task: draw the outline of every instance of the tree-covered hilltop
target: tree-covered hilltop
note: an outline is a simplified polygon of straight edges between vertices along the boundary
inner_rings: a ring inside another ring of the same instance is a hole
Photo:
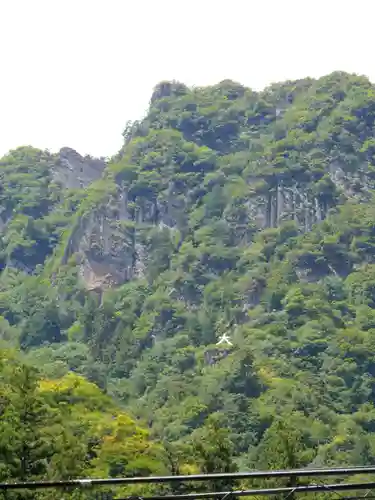
[[[190,89],[178,82],[161,82],[154,90],[145,119],[126,125],[123,148],[108,162],[82,157],[65,147],[58,155],[22,146],[0,160],[1,235],[0,242],[0,330],[3,341],[21,351],[28,364],[39,366],[44,380],[71,380],[82,375],[82,384],[95,383],[128,412],[148,425],[152,438],[171,447],[174,466],[203,470],[230,467],[229,454],[240,467],[265,467],[371,463],[375,458],[375,343],[375,156],[375,87],[364,77],[337,72],[317,80],[309,79],[276,84],[258,93],[228,80],[211,87]],[[216,443],[221,429],[228,429],[224,450],[215,452],[226,463],[211,463],[198,443]],[[215,345],[223,333],[228,334],[234,346]],[[109,474],[118,473],[105,462],[99,471]],[[293,453],[288,453],[287,441],[293,444]]]

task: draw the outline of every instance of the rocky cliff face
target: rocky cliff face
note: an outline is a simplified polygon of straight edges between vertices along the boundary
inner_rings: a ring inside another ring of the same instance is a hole
[[[66,241],[61,262],[66,263],[73,254],[78,258],[81,278],[89,290],[102,290],[119,285],[132,279],[145,276],[149,258],[147,244],[147,236],[151,230],[163,231],[168,230],[172,241],[177,230],[179,240],[186,234],[192,204],[193,190],[189,189],[181,190],[181,184],[170,178],[157,196],[147,194],[135,197],[130,185],[115,181],[111,192],[106,193],[100,203],[92,205],[88,211],[77,214],[76,222]],[[367,175],[365,167],[349,173],[343,166],[336,162],[330,165],[326,176],[336,194],[336,199],[324,197],[324,190],[316,192],[311,184],[277,182],[266,190],[257,192],[252,189],[256,182],[256,178],[246,179],[249,189],[244,201],[246,212],[246,224],[255,226],[259,230],[278,227],[285,221],[294,220],[302,233],[310,230],[314,224],[324,220],[328,212],[339,200],[340,196],[357,201],[365,200],[370,190],[374,187],[372,178]],[[53,179],[59,183],[66,189],[89,189],[98,181],[105,181],[109,171],[104,161],[90,158],[84,158],[72,149],[63,148],[54,161],[52,171]],[[7,262],[7,267],[20,269],[30,274],[34,270],[12,256]],[[7,219],[1,221],[2,231],[6,231],[7,225],[12,218],[10,213]],[[249,245],[249,241],[245,238],[240,244]]]
[[[72,189],[80,189],[88,187],[92,182],[101,178],[105,167],[105,162],[101,160],[88,157],[83,158],[82,156],[73,149],[65,147],[60,150],[54,170],[54,179],[62,184],[65,188]]]
[[[247,202],[249,218],[255,221],[259,229],[279,227],[281,223],[287,220],[295,220],[301,232],[306,232],[311,230],[313,224],[318,223],[325,219],[329,209],[335,206],[335,200],[325,198],[323,192],[317,194],[308,183],[304,184],[296,183],[285,185],[280,181],[265,194],[251,198]],[[367,201],[370,189],[374,189],[374,183],[364,170],[353,172],[346,172],[344,168],[337,163],[332,163],[327,173],[334,187],[337,197],[342,196],[347,200],[360,201]]]
[[[186,203],[182,197],[175,196],[172,182],[168,194],[152,200],[146,199],[138,200],[137,204],[130,202],[128,189],[117,185],[117,195],[109,199],[105,207],[91,213],[80,227],[70,244],[66,257],[77,252],[81,257],[81,276],[89,289],[104,288],[119,285],[137,277],[143,277],[147,262],[147,250],[144,244],[144,234],[152,228],[160,229],[167,228],[172,232],[176,229],[183,230],[186,217]],[[279,183],[267,193],[248,197],[246,204],[249,224],[255,223],[259,230],[278,227],[285,221],[294,220],[302,233],[310,231],[313,225],[325,219],[330,208],[335,206],[333,200],[331,203],[318,194],[314,194],[308,184],[287,186]],[[337,164],[331,166],[328,174],[338,193],[348,199],[359,201],[365,199],[372,183],[365,173],[347,173]]]
[[[154,200],[143,200],[136,206],[128,200],[128,191],[120,186],[117,186],[117,193],[106,200],[101,207],[95,209],[81,219],[76,229],[72,234],[64,254],[63,263],[67,262],[71,255],[78,254],[80,265],[80,274],[88,289],[107,289],[138,277],[143,277],[147,263],[147,250],[145,246],[145,237],[152,227],[159,230],[167,228],[172,231],[177,225],[176,218],[180,215],[171,198],[169,202]]]

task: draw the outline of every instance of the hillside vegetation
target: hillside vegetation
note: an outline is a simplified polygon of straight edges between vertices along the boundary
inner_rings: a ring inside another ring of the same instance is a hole
[[[229,80],[212,87],[190,89],[178,82],[162,82],[155,88],[146,118],[125,127],[123,149],[107,162],[101,176],[82,188],[70,188],[55,174],[64,170],[60,156],[26,146],[10,152],[0,162],[1,237],[0,242],[0,334],[7,348],[19,350],[26,366],[39,366],[40,394],[60,416],[67,412],[65,433],[76,433],[74,426],[80,421],[83,444],[97,436],[95,426],[109,426],[109,435],[101,440],[96,458],[86,463],[80,456],[81,450],[63,470],[108,475],[178,470],[215,470],[230,467],[273,467],[371,464],[375,459],[375,189],[375,87],[364,77],[337,72],[317,80],[307,79],[274,85],[258,93]],[[131,441],[115,441],[133,425],[137,417],[155,442],[149,446],[144,429],[135,430]],[[215,344],[225,332],[234,345]],[[220,434],[224,450],[211,449]],[[76,383],[85,402],[71,395]],[[210,465],[207,449],[220,460]],[[110,421],[111,404],[118,417]],[[10,478],[18,475],[9,468]]]

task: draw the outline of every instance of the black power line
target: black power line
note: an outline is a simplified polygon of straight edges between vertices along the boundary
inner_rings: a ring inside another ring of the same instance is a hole
[[[288,470],[262,471],[256,471],[232,473],[199,474],[191,475],[160,476],[140,477],[102,478],[88,478],[59,481],[43,481],[29,482],[7,483],[0,483],[0,490],[21,489],[37,489],[56,488],[117,485],[138,484],[163,483],[201,481],[208,481],[228,479],[236,480],[241,479],[262,479],[284,477],[303,477],[326,476],[345,476],[361,474],[375,474],[375,466],[371,467],[358,466],[360,467],[340,468],[292,469]]]
[[[245,496],[268,495],[295,493],[329,492],[342,491],[365,490],[370,490],[375,488],[375,482],[365,482],[361,483],[332,484],[324,485],[311,485],[291,487],[269,488],[265,488],[233,491],[215,492],[193,493],[178,495],[155,495],[148,497],[130,497],[132,496],[116,499],[119,500],[134,500],[138,498],[140,500],[188,500],[195,499],[240,497]],[[366,496],[362,498],[370,498],[372,497]],[[356,499],[361,497],[352,497]]]
[[[70,489],[100,486],[124,486],[132,484],[171,483],[186,483],[196,481],[203,481],[250,479],[260,479],[290,477],[343,476],[351,476],[361,474],[375,474],[375,467],[361,467],[339,468],[296,469],[269,471],[257,471],[233,473],[225,473],[167,476],[135,477],[109,478],[88,478],[58,481],[44,481],[9,483],[0,483],[0,491],[17,490],[26,489],[30,490],[54,488]],[[349,491],[375,489],[375,482],[359,482],[356,483],[314,484],[298,486],[253,489],[217,492],[208,492],[165,495],[154,495],[142,498],[142,500],[186,500],[212,498],[219,499],[230,497],[236,497],[262,495],[291,494],[297,493]],[[128,496],[122,500],[140,500],[140,497]],[[352,499],[357,498],[373,498],[367,495],[362,497],[347,497]]]

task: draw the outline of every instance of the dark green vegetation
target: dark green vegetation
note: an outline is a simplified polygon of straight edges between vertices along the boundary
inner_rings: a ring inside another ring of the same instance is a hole
[[[106,474],[151,473],[161,470],[230,470],[237,464],[239,468],[372,463],[375,459],[375,205],[373,194],[375,174],[375,89],[366,78],[336,72],[322,79],[287,82],[256,93],[228,80],[214,87],[190,89],[179,83],[162,83],[155,89],[146,118],[127,127],[122,150],[106,166],[100,179],[85,189],[69,189],[55,177],[59,156],[26,147],[11,152],[0,161],[2,221],[0,298],[1,336],[6,344],[21,349],[24,362],[39,367],[47,410],[60,405],[60,393],[49,379],[75,380],[70,370],[98,385],[108,395],[104,396],[86,382],[88,411],[80,402],[67,404],[55,418],[67,411],[66,440],[83,413],[82,444],[86,448],[92,413],[101,414],[100,405],[108,397],[150,427],[152,439],[166,443],[159,457],[158,444],[153,444],[146,465],[133,458],[125,463],[119,456],[128,453],[125,442],[112,447],[103,439],[98,457],[87,465],[78,450],[63,471],[51,467],[51,475],[93,473]],[[234,348],[216,347],[217,338],[226,331],[231,337]],[[22,477],[20,466],[9,465],[3,476]]]

